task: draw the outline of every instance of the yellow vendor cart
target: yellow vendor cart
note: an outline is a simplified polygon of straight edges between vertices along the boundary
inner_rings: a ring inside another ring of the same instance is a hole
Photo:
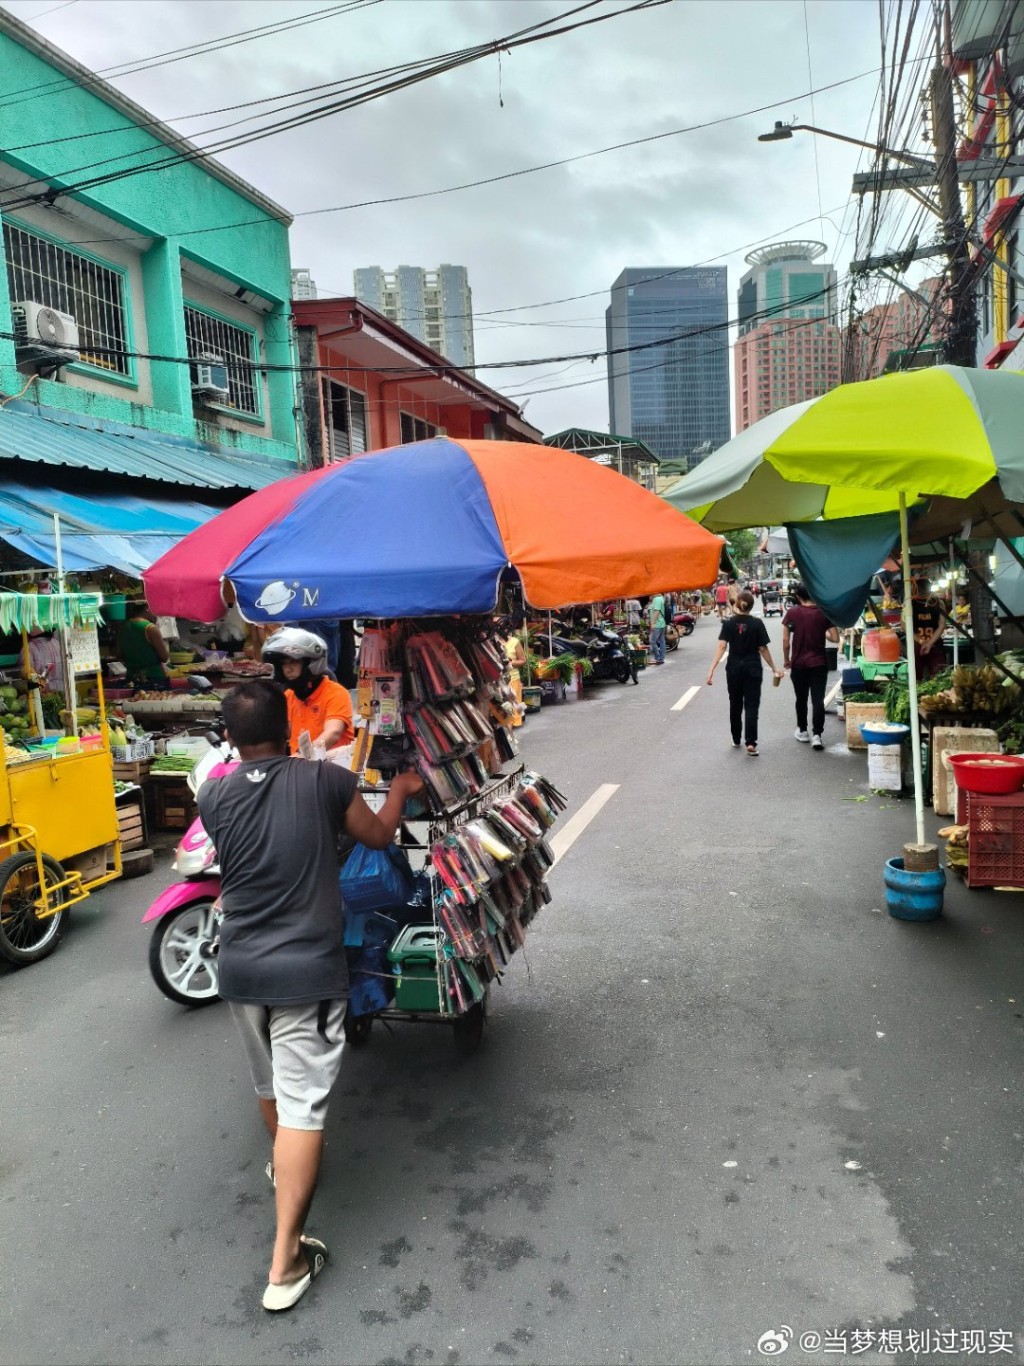
[[[62,923],[70,907],[85,899],[96,888],[121,875],[121,860],[108,728],[103,719],[98,736],[80,737],[77,719],[79,683],[95,686],[99,700],[98,717],[104,717],[97,626],[102,599],[96,594],[0,593],[0,629],[22,631],[28,722],[4,730],[4,760],[0,781],[0,956],[15,964],[33,963],[52,952],[59,940]],[[46,734],[27,642],[30,630],[53,630],[61,642],[65,684],[65,734]]]

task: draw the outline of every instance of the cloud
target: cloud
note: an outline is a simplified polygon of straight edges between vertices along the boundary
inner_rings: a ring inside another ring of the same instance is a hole
[[[349,291],[356,266],[458,262],[468,267],[477,312],[477,359],[507,361],[603,347],[607,288],[625,265],[663,269],[725,256],[733,298],[743,266],[743,245],[818,213],[818,181],[825,210],[846,202],[857,150],[819,141],[817,173],[811,138],[764,146],[755,137],[777,118],[813,119],[806,99],[763,114],[473,190],[295,221],[293,263],[310,267],[322,290]],[[301,129],[223,154],[222,160],[276,201],[296,211],[454,185],[723,116],[807,91],[803,0],[677,0],[671,4],[512,52],[494,57]],[[387,0],[364,10],[114,81],[158,116],[171,119],[340,78],[493,38],[567,10],[569,0]],[[256,8],[244,0],[86,0],[38,20],[39,32],[94,69],[303,13],[317,5],[265,0]],[[875,9],[861,0],[811,0],[807,7],[814,81],[820,85],[868,70],[878,63]],[[581,365],[536,387],[595,376],[597,383],[534,398],[528,416],[547,429],[608,425],[604,362]],[[813,121],[861,137],[878,81],[869,78],[816,98]],[[480,372],[495,388],[526,388],[538,370]],[[595,297],[495,316],[490,310],[595,292]],[[247,113],[242,111],[181,122],[187,136]],[[831,249],[839,245],[835,227],[814,223],[792,235],[825,237]],[[39,11],[38,0],[6,0],[11,11],[24,19]],[[605,0],[601,12],[623,7]]]

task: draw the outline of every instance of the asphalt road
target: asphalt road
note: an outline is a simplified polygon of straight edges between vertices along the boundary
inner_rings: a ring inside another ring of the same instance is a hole
[[[906,925],[885,914],[881,865],[912,836],[912,805],[868,794],[864,756],[847,754],[833,718],[824,754],[794,743],[790,686],[765,691],[760,759],[729,747],[724,680],[701,687],[716,633],[708,620],[665,666],[529,719],[521,734],[524,757],[567,791],[572,815],[608,784],[616,787],[552,872],[554,897],[498,991],[484,1047],[465,1061],[440,1027],[376,1029],[367,1049],[347,1053],[329,1121],[325,1168],[309,1228],[331,1246],[333,1262],[293,1313],[272,1319],[259,1308],[273,1230],[265,1147],[241,1052],[225,1008],[183,1012],[159,996],[148,975],[141,913],[170,871],[105,891],[80,910],[56,955],[22,972],[0,972],[0,1286],[0,1362],[735,1363],[759,1359],[757,1340],[774,1329],[789,1361],[972,1360],[962,1333],[982,1331],[986,1358],[1021,1361],[1022,1298],[1018,1246],[1023,1213],[1021,1090],[1024,899],[951,886],[941,922]],[[995,1333],[1009,1333],[1011,1354],[994,1354]],[[824,1335],[817,1350],[801,1348],[804,1333]]]

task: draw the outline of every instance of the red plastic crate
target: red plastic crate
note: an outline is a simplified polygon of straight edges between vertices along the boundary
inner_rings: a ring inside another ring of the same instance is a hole
[[[969,832],[969,853],[966,883],[969,887],[1002,886],[1024,887],[1024,793],[994,795],[971,792],[966,795]]]

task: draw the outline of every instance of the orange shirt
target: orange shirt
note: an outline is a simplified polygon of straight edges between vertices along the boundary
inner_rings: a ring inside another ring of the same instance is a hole
[[[290,731],[290,743],[293,754],[298,752],[299,736],[307,730],[313,742],[322,735],[328,721],[342,719],[345,723],[345,730],[341,737],[335,741],[335,745],[345,745],[354,738],[353,709],[350,694],[346,688],[330,679],[324,678],[305,701],[299,700],[291,689],[286,690]]]

